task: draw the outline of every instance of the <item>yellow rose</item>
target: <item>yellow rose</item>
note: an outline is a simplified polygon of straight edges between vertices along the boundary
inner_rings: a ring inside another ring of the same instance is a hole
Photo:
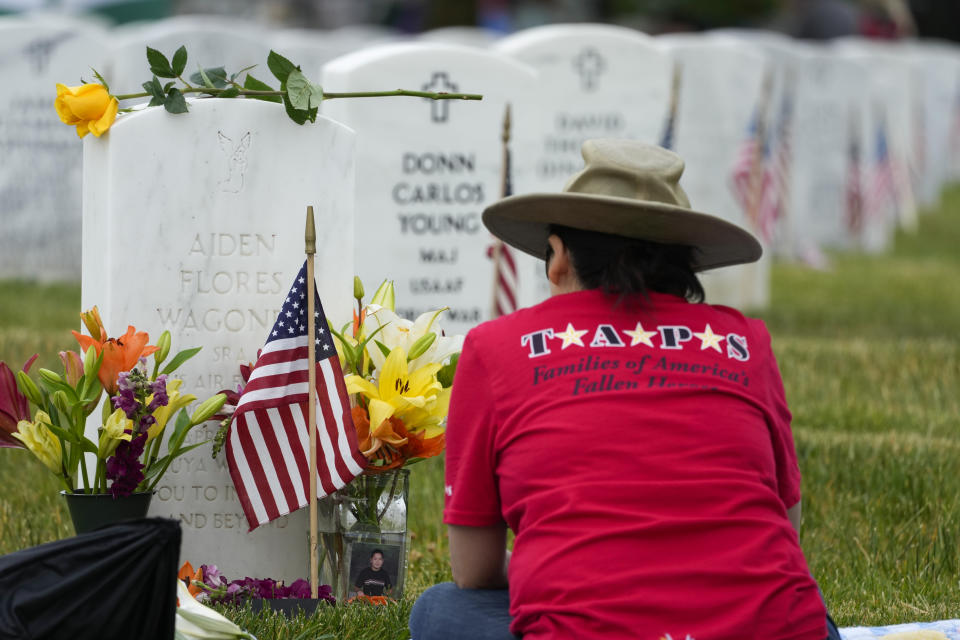
[[[84,84],[74,87],[57,84],[57,97],[55,101],[55,107],[59,116],[64,123],[70,125],[76,125],[78,136],[82,138],[88,133],[92,133],[98,137],[108,130],[113,123],[118,112],[118,102],[116,98],[110,95],[105,87],[100,84]]]

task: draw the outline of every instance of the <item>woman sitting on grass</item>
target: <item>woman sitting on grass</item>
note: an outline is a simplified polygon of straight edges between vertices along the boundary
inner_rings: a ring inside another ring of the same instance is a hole
[[[683,161],[670,151],[630,141],[596,140],[584,144],[585,169],[571,179],[562,193],[512,196],[489,207],[482,216],[489,230],[509,245],[545,260],[552,297],[541,304],[480,325],[469,333],[459,362],[448,421],[445,511],[454,581],[428,589],[414,606],[409,623],[414,640],[449,638],[611,638],[723,640],[820,640],[840,637],[828,616],[799,544],[800,478],[782,383],[764,324],[729,308],[705,304],[696,271],[758,260],[762,248],[749,233],[716,217],[692,211],[679,183]],[[506,551],[507,526],[516,534],[512,555]]]

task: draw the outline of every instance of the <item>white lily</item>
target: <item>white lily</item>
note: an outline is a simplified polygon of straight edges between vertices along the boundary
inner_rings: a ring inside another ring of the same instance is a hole
[[[234,623],[214,610],[199,603],[190,593],[182,580],[177,580],[177,588],[179,604],[175,625],[176,631],[176,639],[193,640],[257,640],[254,636],[246,632]]]
[[[400,317],[392,310],[371,303],[367,308],[365,331],[368,336],[382,326],[381,330],[377,332],[374,339],[384,344],[391,350],[401,346],[405,352],[409,352],[414,343],[428,333],[433,332],[437,337],[426,351],[408,364],[411,371],[431,363],[442,363],[453,354],[462,351],[464,336],[444,336],[438,322],[438,318],[445,308],[423,313],[413,322]],[[383,369],[386,357],[375,343],[371,343],[366,349],[372,362],[379,371]]]

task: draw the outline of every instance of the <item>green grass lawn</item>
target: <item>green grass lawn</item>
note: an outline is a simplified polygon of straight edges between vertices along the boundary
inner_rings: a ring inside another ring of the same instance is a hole
[[[794,430],[804,483],[802,545],[840,626],[886,624],[960,617],[960,351],[960,188],[948,191],[940,208],[923,216],[919,234],[898,236],[894,251],[882,256],[832,255],[832,270],[823,272],[785,264],[773,267],[772,306],[758,314],[768,322],[794,416]],[[328,634],[338,638],[406,638],[406,618],[415,596],[430,584],[450,578],[442,517],[442,459],[433,459],[412,468],[410,527],[412,532],[407,595],[399,604],[377,609],[359,606],[326,608],[313,618],[292,619],[233,608],[225,612],[260,638],[312,638]],[[56,351],[73,345],[66,330],[78,326],[79,286],[0,282],[0,359],[16,365],[37,351],[43,366],[58,368]],[[73,529],[52,477],[25,452],[0,449],[0,554],[71,535]]]

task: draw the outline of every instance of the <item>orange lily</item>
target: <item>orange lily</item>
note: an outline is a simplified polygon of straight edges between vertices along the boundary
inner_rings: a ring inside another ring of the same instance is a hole
[[[190,594],[194,597],[203,591],[200,587],[194,585],[193,580],[202,581],[202,569],[197,569],[195,572],[189,560],[181,566],[177,578],[185,583]]]
[[[72,330],[73,335],[84,351],[93,347],[98,355],[103,354],[103,359],[98,373],[98,377],[104,389],[111,395],[116,394],[118,387],[118,373],[132,369],[141,357],[145,357],[154,353],[159,347],[152,345],[147,345],[150,336],[145,332],[137,332],[135,327],[131,325],[123,336],[116,338],[108,338],[105,331],[101,332],[99,340]],[[99,314],[96,317],[99,322]]]

